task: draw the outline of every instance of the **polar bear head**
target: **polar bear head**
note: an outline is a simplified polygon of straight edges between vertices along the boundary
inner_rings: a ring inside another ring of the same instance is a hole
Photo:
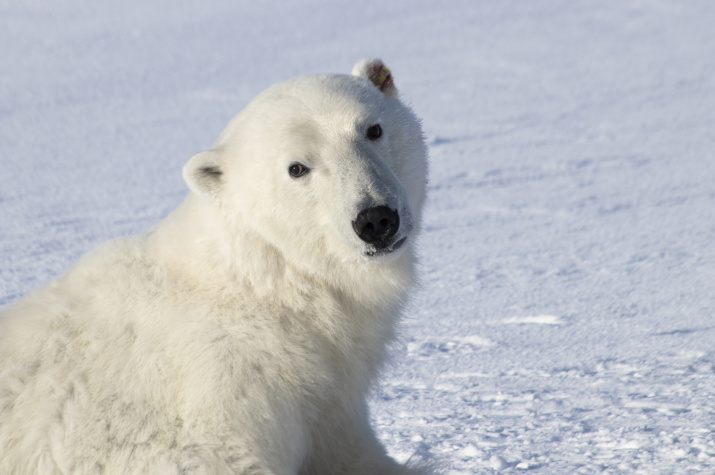
[[[288,259],[307,267],[315,268],[318,260],[392,263],[412,247],[425,197],[427,154],[420,123],[411,110],[400,101],[390,72],[379,59],[358,61],[351,75],[315,75],[301,77],[276,84],[258,96],[230,122],[211,149],[191,157],[184,167],[184,178],[192,191],[210,205],[220,207],[237,234],[245,231],[261,237]]]

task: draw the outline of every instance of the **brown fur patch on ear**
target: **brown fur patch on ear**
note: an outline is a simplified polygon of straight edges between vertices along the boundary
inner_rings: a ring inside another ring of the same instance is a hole
[[[391,71],[384,65],[375,65],[372,72],[370,76],[371,81],[381,90],[383,91],[387,88],[394,87]]]
[[[395,86],[392,74],[389,68],[386,67],[382,60],[374,58],[362,60],[355,64],[351,74],[364,77],[371,81],[378,89],[390,97],[397,98],[397,90]]]

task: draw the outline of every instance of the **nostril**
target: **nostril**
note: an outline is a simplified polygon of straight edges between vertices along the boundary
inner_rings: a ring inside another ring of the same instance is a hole
[[[393,210],[386,206],[379,206],[370,208],[361,211],[352,223],[353,228],[360,239],[380,249],[387,247],[399,229],[400,222],[399,215],[396,210]]]

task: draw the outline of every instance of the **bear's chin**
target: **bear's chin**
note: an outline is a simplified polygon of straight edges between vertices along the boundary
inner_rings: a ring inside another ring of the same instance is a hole
[[[376,249],[373,247],[364,248],[361,252],[361,256],[365,259],[371,261],[376,261],[388,263],[394,260],[404,253],[408,239],[407,237],[404,237],[387,247],[382,249]]]

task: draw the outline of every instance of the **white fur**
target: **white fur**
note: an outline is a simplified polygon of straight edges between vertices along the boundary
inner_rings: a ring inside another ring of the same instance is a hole
[[[425,193],[426,151],[419,122],[408,108],[361,76],[320,75],[296,78],[268,88],[231,121],[212,149],[188,160],[183,174],[192,192],[178,208],[147,234],[108,242],[85,256],[64,276],[4,309],[0,318],[0,474],[53,473],[349,474],[428,473],[426,468],[404,467],[389,458],[369,427],[365,397],[384,363],[406,293],[414,280],[414,245]],[[361,209],[382,204],[400,211],[399,235],[408,243],[390,254],[369,256],[369,246],[358,238],[350,223]],[[306,176],[293,179],[286,170],[296,161],[312,168]],[[365,138],[366,127],[380,122],[384,135],[374,142]],[[380,60],[369,60],[356,69],[367,71]]]

